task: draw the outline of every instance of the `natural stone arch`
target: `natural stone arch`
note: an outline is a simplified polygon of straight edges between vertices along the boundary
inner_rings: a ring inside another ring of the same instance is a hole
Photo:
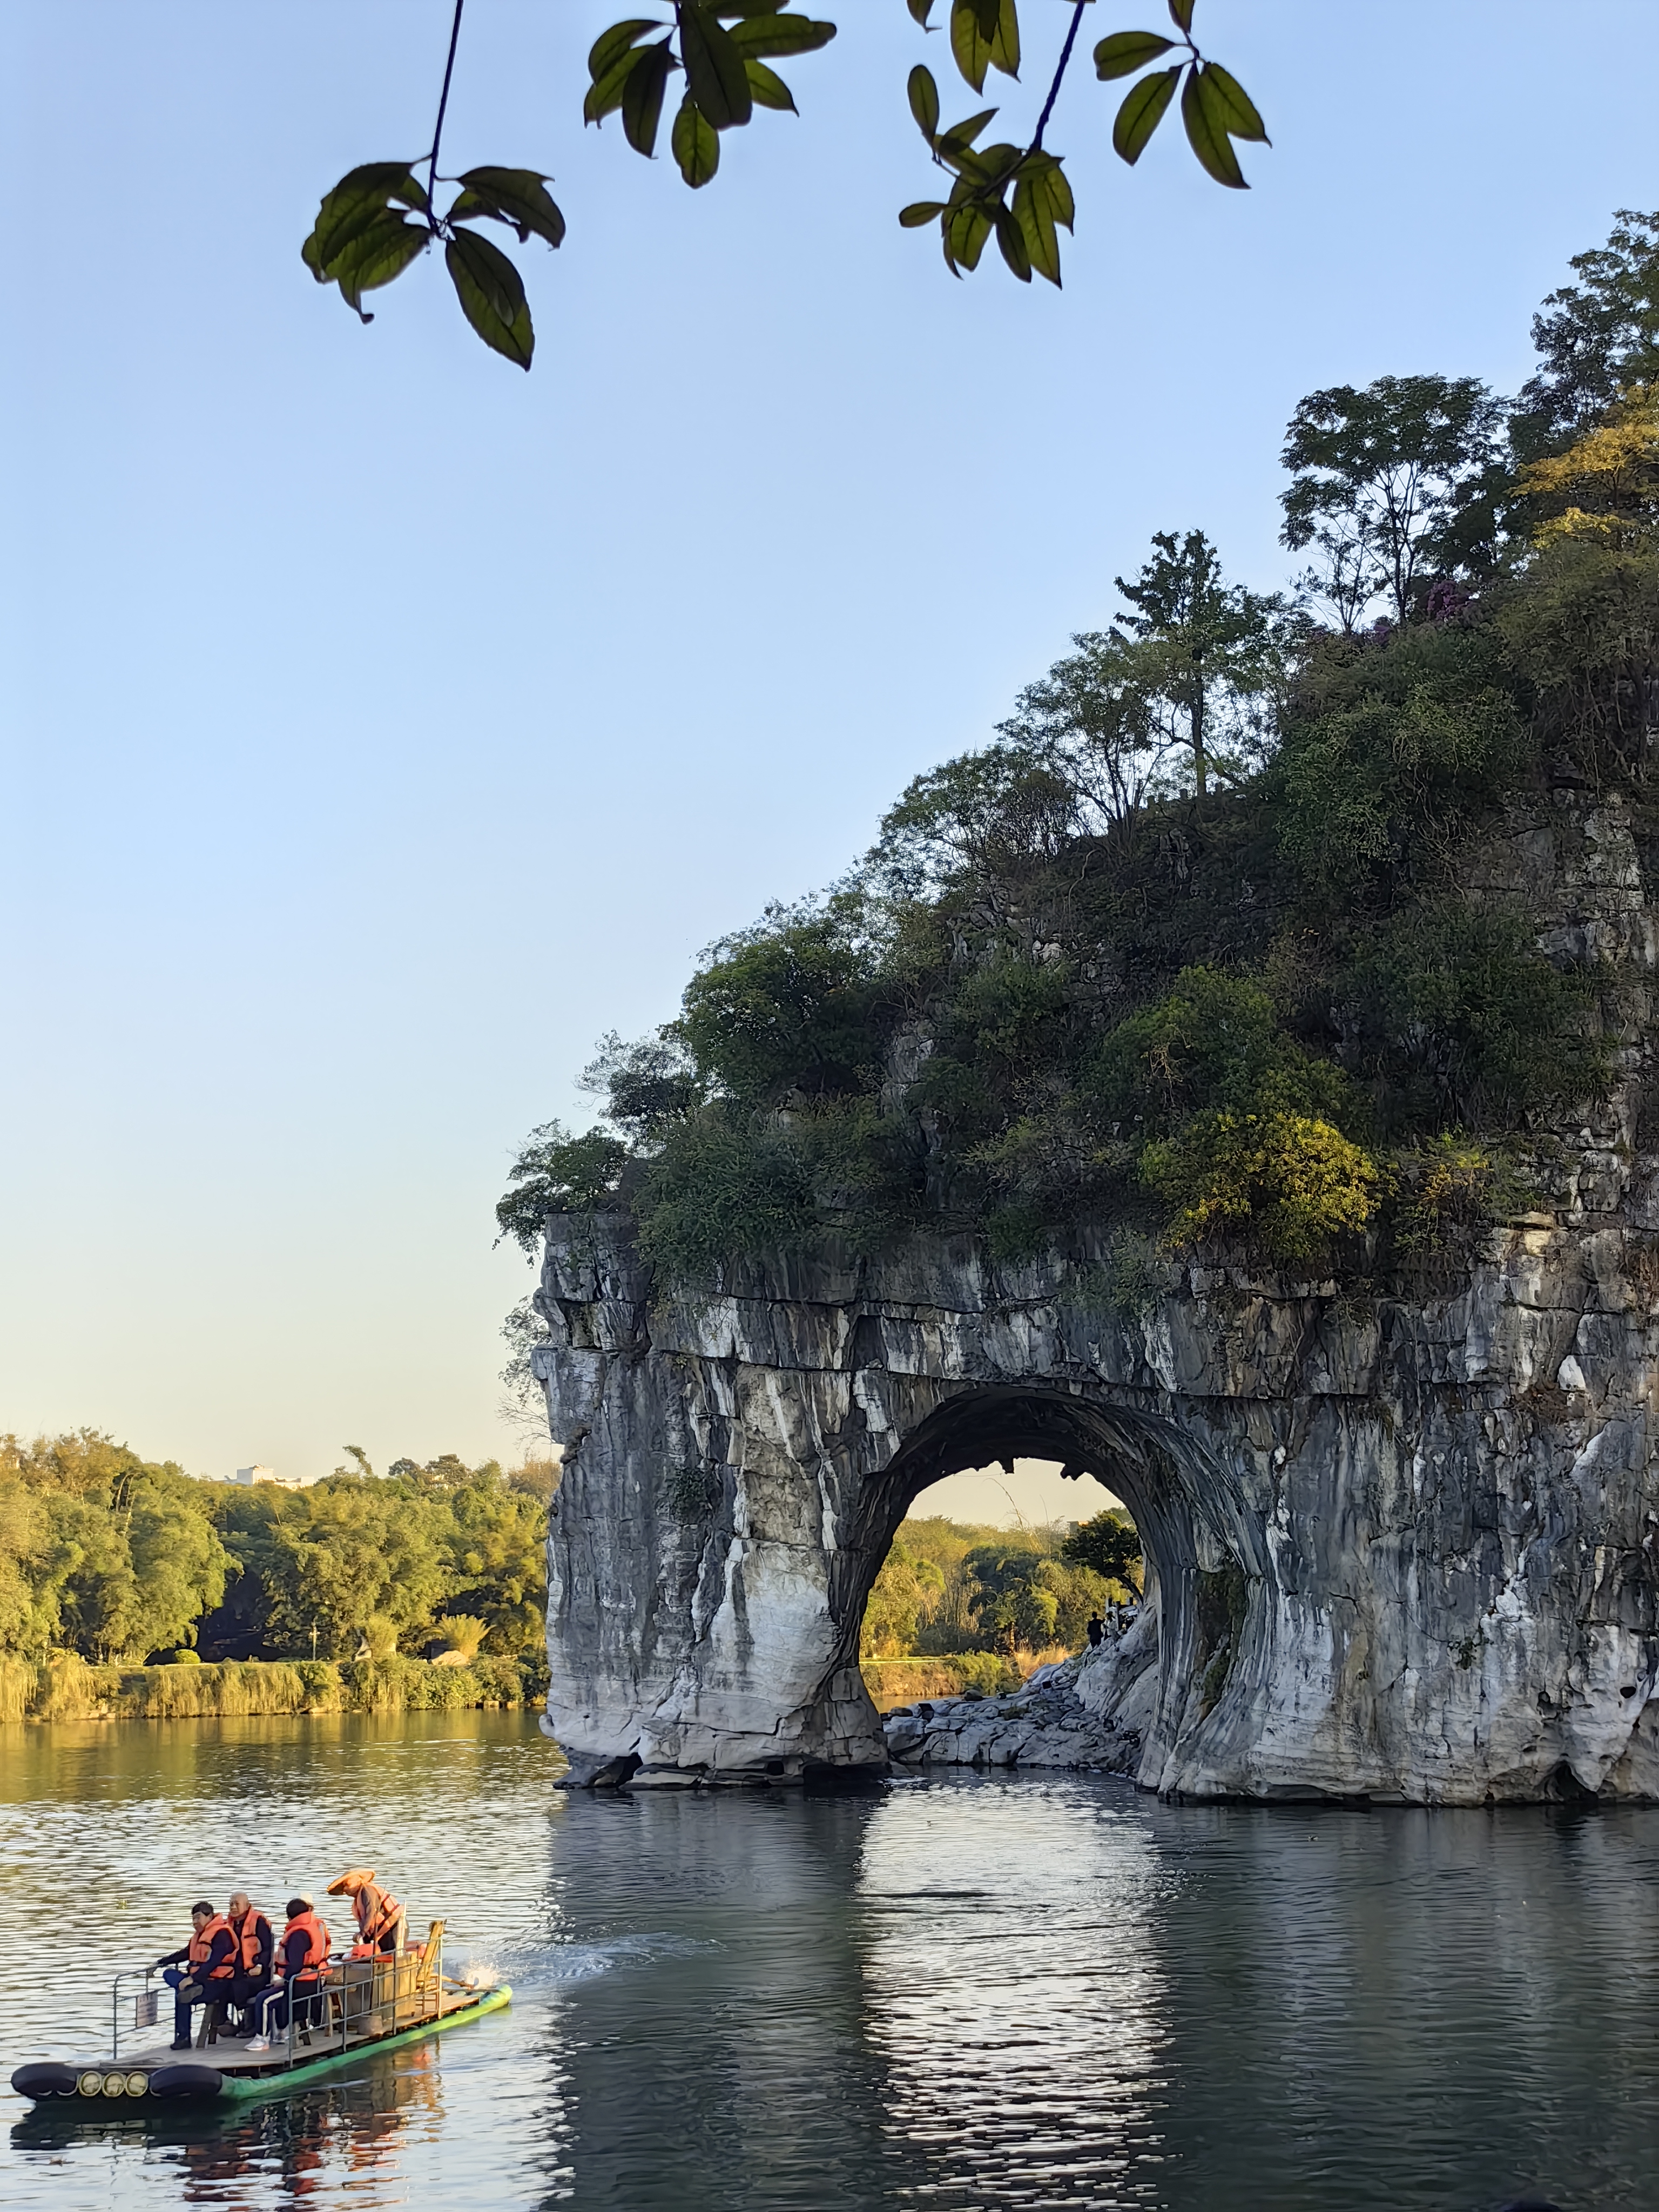
[[[1180,1737],[1207,1664],[1224,1656],[1227,1681],[1241,1687],[1248,1675],[1248,1653],[1266,1636],[1273,1569],[1260,1520],[1222,1457],[1164,1415],[1078,1388],[1062,1391],[1033,1382],[964,1388],[948,1396],[904,1441],[883,1474],[865,1484],[831,1583],[831,1611],[846,1623],[854,1658],[866,1599],[899,1526],[917,1497],[933,1482],[961,1470],[1024,1456],[1088,1469],[1124,1500],[1136,1522],[1148,1562],[1147,1603],[1156,1613],[1158,1628],[1158,1696],[1141,1771],[1155,1787]],[[1208,1581],[1236,1570],[1242,1619],[1220,1627]]]
[[[788,1259],[736,1271],[724,1291],[665,1291],[637,1255],[625,1215],[551,1221],[539,1300],[551,1338],[536,1357],[566,1468],[550,1527],[550,1721],[579,1783],[631,1775],[633,1784],[764,1778],[884,1764],[885,1747],[855,1662],[862,1602],[908,1499],[943,1471],[1015,1450],[1092,1462],[1134,1510],[1159,1574],[1160,1682],[1139,1778],[1167,1792],[1468,1803],[1576,1790],[1659,1796],[1659,1492],[1650,1472],[1649,1402],[1659,1398],[1659,1334],[1621,1267],[1628,1231],[1607,1219],[1499,1230],[1461,1278],[1418,1298],[1339,1298],[1335,1288],[1194,1263],[1153,1312],[1115,1315],[1098,1299],[1104,1232],[1082,1230],[1030,1266],[994,1266],[973,1238],[921,1238],[878,1262]],[[1212,1577],[1230,1570],[1237,1605],[1218,1619]]]

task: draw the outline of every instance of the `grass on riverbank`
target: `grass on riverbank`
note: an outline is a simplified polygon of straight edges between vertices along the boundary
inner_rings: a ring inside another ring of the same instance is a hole
[[[405,1656],[347,1662],[234,1662],[128,1668],[93,1663],[65,1653],[40,1663],[0,1657],[0,1723],[215,1717],[500,1707],[539,1702],[546,1691],[545,1662],[539,1654],[515,1657],[478,1657],[465,1667],[440,1666]]]
[[[862,1660],[860,1669],[877,1711],[884,1711],[922,1699],[951,1698],[973,1690],[988,1696],[1012,1693],[1037,1667],[1073,1656],[1069,1645],[1059,1644],[1038,1651],[1020,1648],[1012,1660],[989,1651]]]

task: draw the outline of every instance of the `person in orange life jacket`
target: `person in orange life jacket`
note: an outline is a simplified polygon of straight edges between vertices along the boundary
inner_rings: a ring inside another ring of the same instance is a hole
[[[194,2005],[223,2002],[234,1973],[237,1942],[226,1918],[207,1902],[200,1900],[191,1906],[192,1934],[187,1943],[156,1961],[174,1995],[174,2030],[173,2049],[190,2049],[191,2038],[191,2013]]]
[[[271,2035],[287,2033],[290,2014],[304,2041],[319,2019],[331,1939],[326,1924],[316,1915],[311,1897],[300,1893],[287,1901],[287,1924],[276,1949],[275,1966],[279,1979],[274,1988],[266,1988],[258,2001],[258,2032],[247,2047],[252,2052],[268,2050]]]
[[[269,1918],[252,1906],[246,1892],[237,1891],[228,1899],[228,1919],[235,1943],[234,1969],[227,1990],[228,2000],[242,2014],[241,2033],[253,2033],[255,1999],[271,1982],[274,1939]]]
[[[404,1948],[406,1915],[402,1904],[375,1882],[374,1869],[351,1868],[329,1885],[328,1895],[349,1894],[351,1898],[358,1934],[349,1955],[353,1960],[401,1952]]]

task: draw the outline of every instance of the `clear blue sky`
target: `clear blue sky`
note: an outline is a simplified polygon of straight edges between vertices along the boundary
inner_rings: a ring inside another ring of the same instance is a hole
[[[1154,529],[1204,526],[1242,577],[1276,584],[1279,434],[1303,392],[1391,371],[1474,372],[1510,389],[1528,371],[1530,313],[1621,205],[1658,205],[1659,6],[1473,0],[1200,0],[1198,29],[1256,95],[1276,148],[1247,150],[1248,195],[1209,185],[1170,128],[1133,173],[1109,154],[1112,92],[1078,70],[1051,128],[1081,203],[1062,296],[986,268],[960,284],[894,211],[932,188],[902,86],[925,42],[898,0],[842,0],[841,40],[788,70],[805,112],[738,133],[704,193],[579,124],[584,52],[617,8],[585,0],[471,0],[444,166],[494,160],[551,169],[572,232],[562,252],[525,254],[541,350],[527,379],[470,337],[435,263],[412,270],[363,330],[297,259],[319,191],[357,160],[415,155],[428,143],[449,0],[13,0],[0,19],[0,149],[10,223],[4,319],[4,1129],[0,1148],[0,1428],[93,1423],[208,1473],[253,1460],[316,1473],[350,1439],[373,1457],[497,1450],[498,1319],[530,1282],[521,1257],[491,1249],[491,1207],[520,1133],[578,1105],[570,1084],[604,1028],[635,1033],[669,1015],[700,946],[843,869],[912,773],[986,738],[1018,688],[1103,617]],[[1030,52],[1047,57],[1066,19],[1058,0],[1027,0]],[[1154,0],[1100,0],[1087,34],[1162,17]]]

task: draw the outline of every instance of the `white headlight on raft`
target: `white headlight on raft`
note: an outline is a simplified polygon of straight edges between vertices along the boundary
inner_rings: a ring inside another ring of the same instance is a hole
[[[125,2073],[112,2072],[102,2077],[102,2092],[108,2096],[121,2096],[126,2093],[126,2076]]]
[[[138,2096],[147,2093],[149,2086],[149,2076],[144,2073],[135,2071],[125,2075],[125,2089],[129,2095]]]
[[[76,2085],[79,2094],[87,2096],[94,2096],[102,2094],[104,2079],[100,2071],[88,2069],[79,2075]]]

